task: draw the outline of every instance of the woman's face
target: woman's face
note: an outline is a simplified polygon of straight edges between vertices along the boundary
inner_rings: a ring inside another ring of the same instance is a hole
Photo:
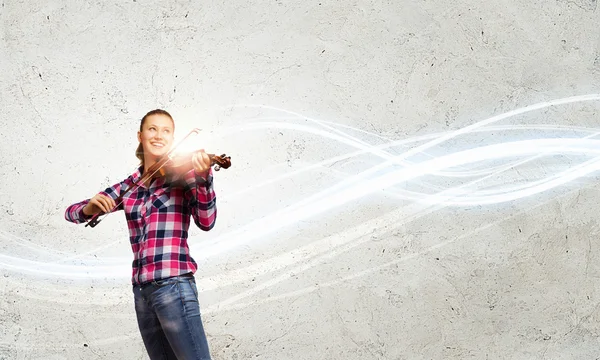
[[[160,114],[155,114],[147,117],[143,125],[141,132],[138,132],[138,140],[142,145],[146,159],[150,158],[156,160],[169,151],[173,141],[174,135],[174,130],[173,121],[168,116]]]

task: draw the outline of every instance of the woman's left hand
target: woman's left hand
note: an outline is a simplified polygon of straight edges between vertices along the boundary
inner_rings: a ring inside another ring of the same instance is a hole
[[[194,168],[195,173],[200,176],[206,179],[208,175],[208,171],[211,166],[211,161],[208,155],[202,150],[198,150],[200,151],[195,152],[193,156],[192,161]]]

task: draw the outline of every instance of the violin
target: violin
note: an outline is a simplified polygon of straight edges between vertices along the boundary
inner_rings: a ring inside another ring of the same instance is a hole
[[[161,177],[178,177],[194,169],[193,162],[193,157],[198,151],[180,154],[174,152],[175,149],[189,136],[193,133],[198,133],[201,129],[193,129],[182,141],[171,149],[146,171],[138,181],[130,185],[123,193],[124,194],[145,183]],[[214,154],[207,154],[215,171],[219,171],[221,168],[228,169],[231,165],[231,157],[224,154],[218,156]],[[100,216],[104,215],[108,215],[108,213],[101,212],[92,216],[88,221],[85,226],[95,227],[101,221]],[[116,199],[116,206],[112,210],[119,207],[123,202],[123,194]]]
[[[188,172],[194,168],[192,160],[194,154],[199,151],[195,151],[189,153],[179,154],[162,158],[148,169],[148,173],[152,174],[151,179],[176,175],[182,175]],[[218,172],[221,168],[228,169],[231,165],[230,157],[224,154],[219,156],[212,154],[207,154],[211,162],[211,167],[214,166],[214,170]]]

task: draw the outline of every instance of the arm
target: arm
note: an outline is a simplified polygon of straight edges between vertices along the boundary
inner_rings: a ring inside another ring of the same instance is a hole
[[[190,211],[196,225],[203,231],[209,231],[214,227],[216,220],[217,213],[216,204],[216,197],[213,186],[213,179],[212,168],[206,174],[206,179],[198,174],[193,170],[189,171],[185,176],[185,180],[187,187],[184,195]]]
[[[87,199],[80,202],[68,206],[65,212],[65,219],[70,222],[78,224],[85,222],[93,216],[84,214],[83,209],[90,201],[90,199]]]
[[[83,223],[90,219],[93,215],[102,211],[97,205],[97,199],[100,199],[110,210],[109,212],[114,212],[123,208],[121,203],[118,207],[111,206],[108,204],[114,204],[117,200],[122,190],[131,183],[131,176],[125,180],[119,183],[113,185],[100,192],[92,198],[70,205],[65,211],[65,219],[70,222],[77,224]],[[103,197],[109,198],[113,200],[108,202],[101,199]]]

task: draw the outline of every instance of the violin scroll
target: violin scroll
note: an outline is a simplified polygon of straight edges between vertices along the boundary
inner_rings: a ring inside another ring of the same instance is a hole
[[[219,171],[222,168],[226,169],[230,167],[231,165],[231,157],[226,155],[227,154],[223,154],[219,156],[213,154],[209,154],[209,158],[211,159],[211,165],[215,165],[214,166],[215,171]]]

